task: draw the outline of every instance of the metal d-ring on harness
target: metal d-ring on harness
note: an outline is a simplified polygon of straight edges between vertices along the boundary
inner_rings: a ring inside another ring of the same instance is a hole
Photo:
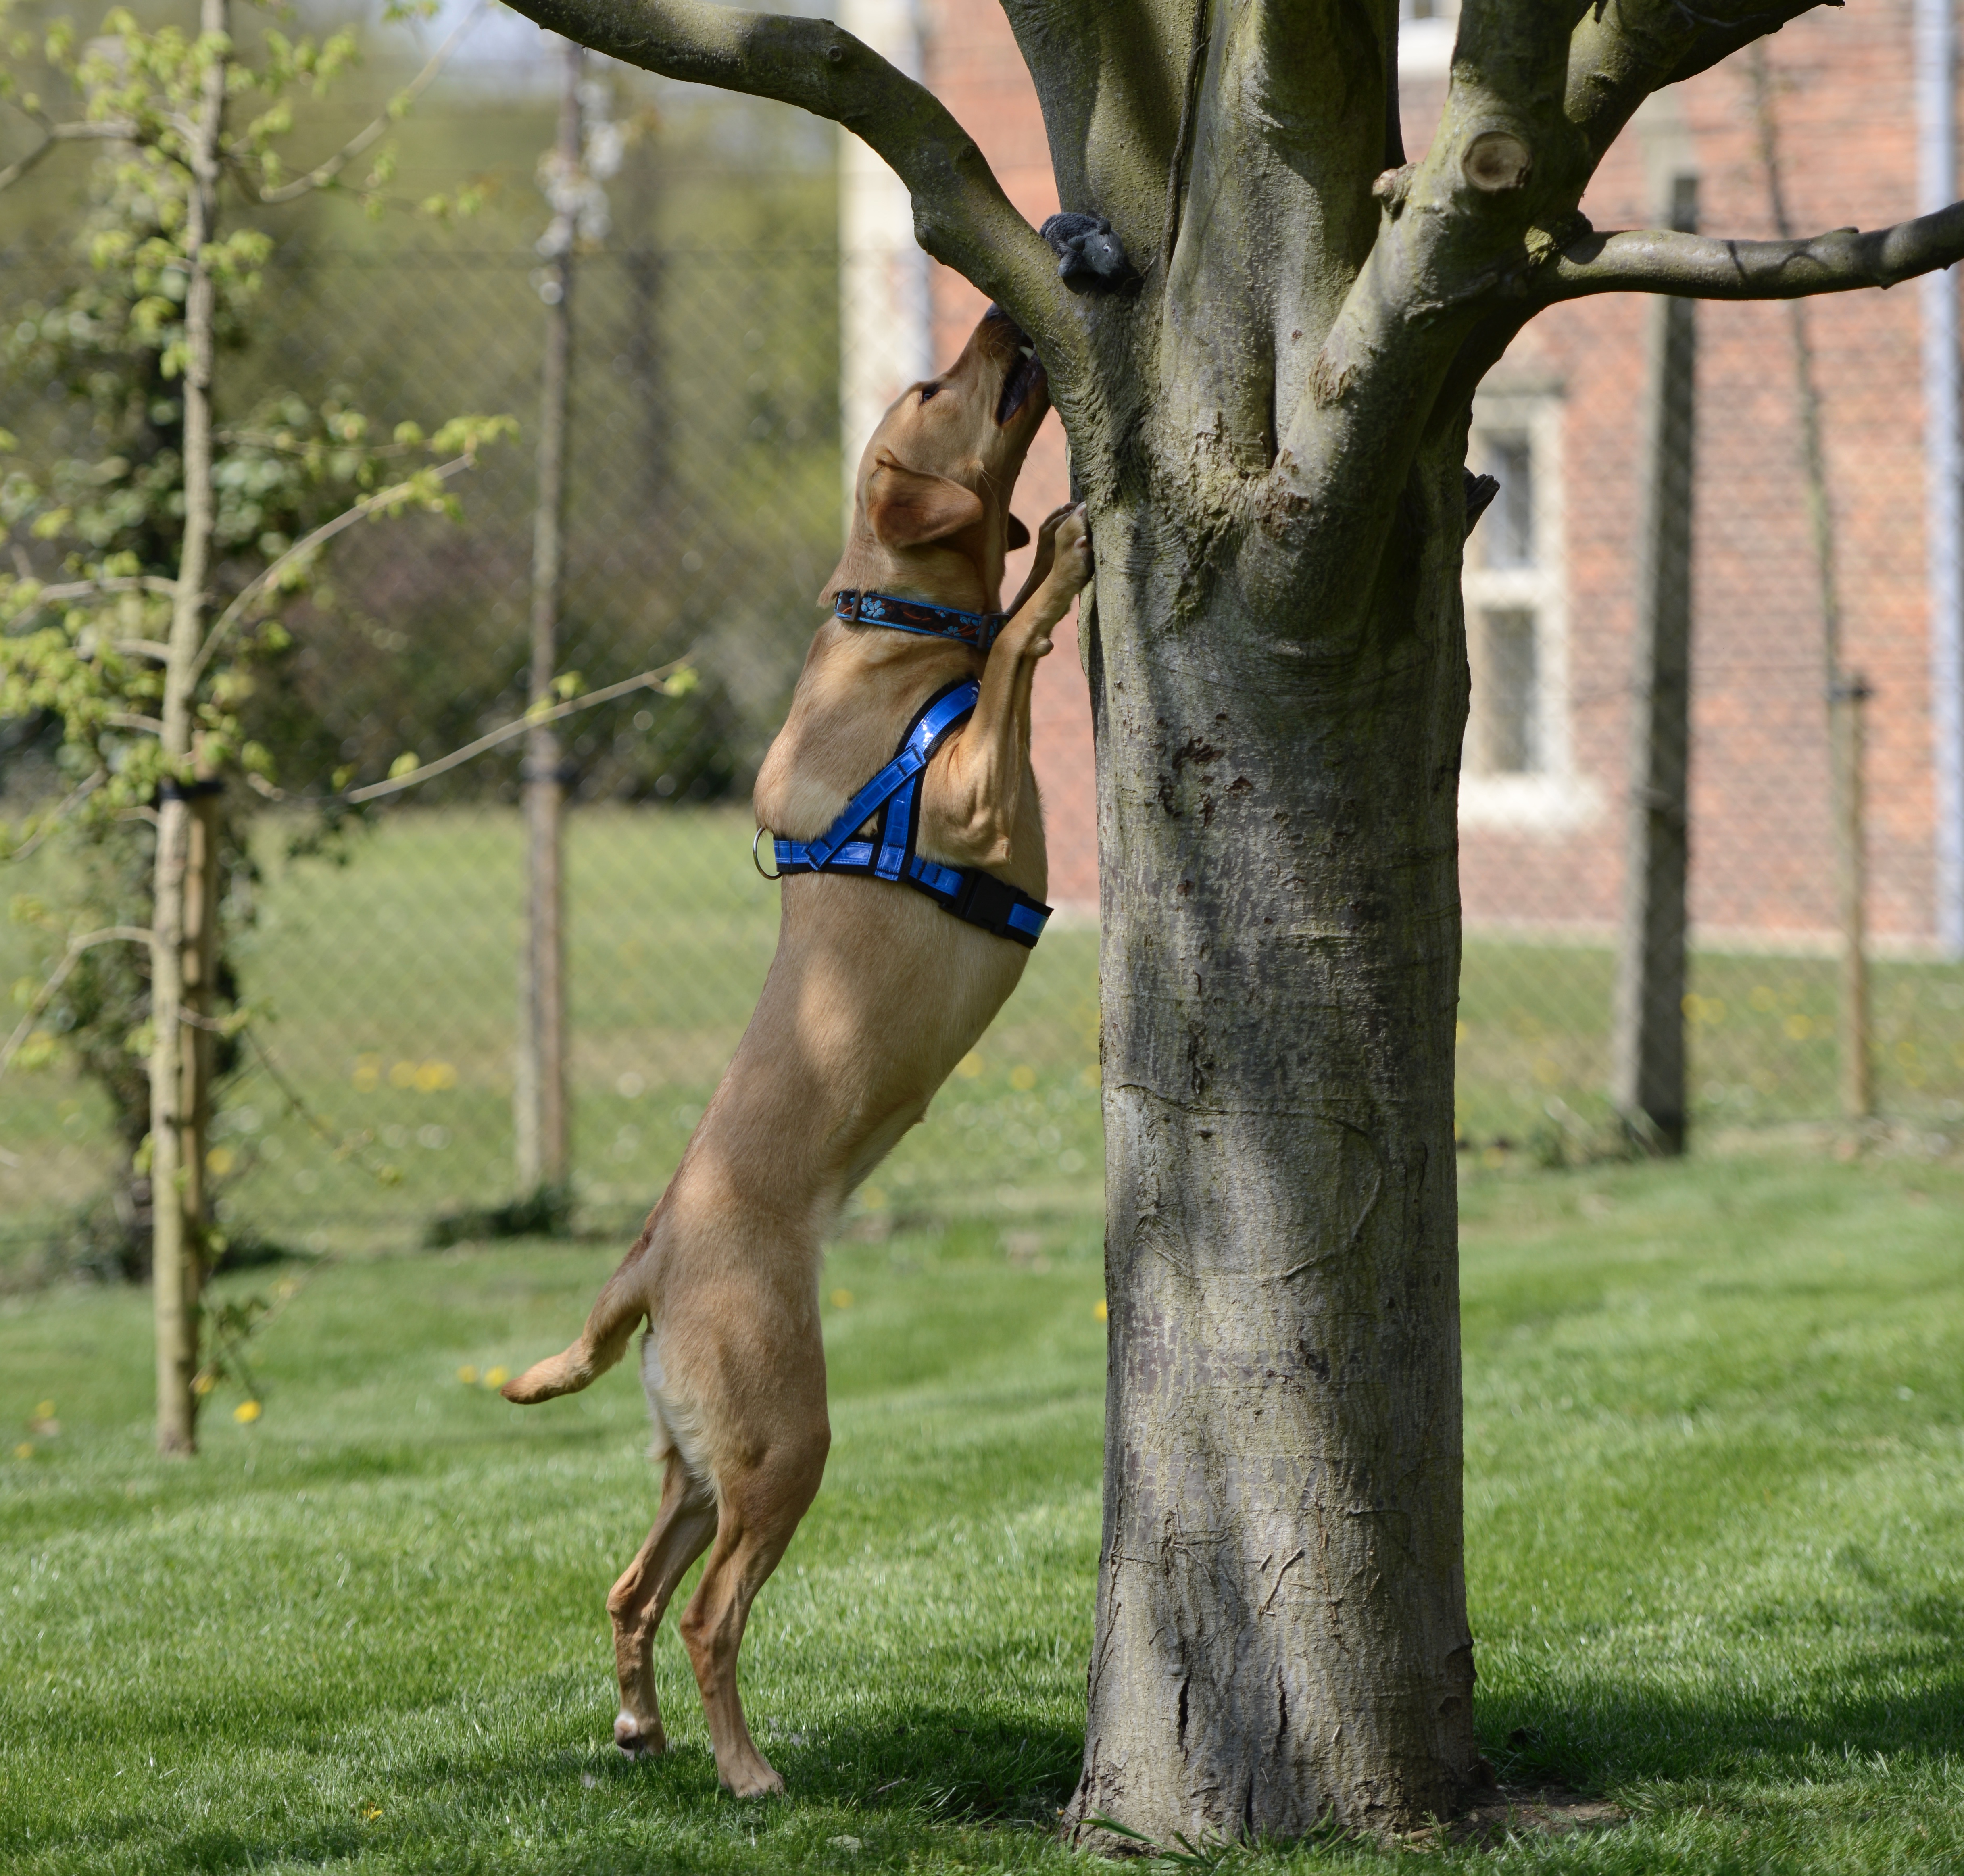
[[[854,874],[909,885],[927,895],[952,915],[1025,946],[1034,948],[1052,909],[980,869],[948,867],[916,853],[919,813],[919,779],[939,742],[972,713],[980,688],[975,679],[963,679],[935,694],[912,720],[894,758],[858,790],[825,834],[806,843],[772,838],[777,877],[789,874],[824,871]],[[874,839],[855,838],[856,831],[876,815],[881,816]],[[759,829],[752,855],[762,873],[756,849],[768,830]]]

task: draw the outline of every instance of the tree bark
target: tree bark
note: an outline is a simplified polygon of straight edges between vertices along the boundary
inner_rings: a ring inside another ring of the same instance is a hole
[[[197,1024],[209,1008],[216,936],[215,803],[194,770],[197,662],[204,638],[214,512],[211,426],[214,284],[207,253],[215,232],[227,63],[220,54],[207,70],[190,144],[185,248],[188,266],[185,321],[187,355],[182,377],[185,515],[161,714],[161,750],[169,778],[159,790],[152,944],[151,1162],[158,1446],[166,1456],[186,1456],[195,1451],[200,1301],[204,1266],[204,1134],[209,1114],[209,1036]],[[201,0],[201,34],[229,35],[229,0]]]
[[[1067,1816],[1080,1839],[1106,1820],[1160,1839],[1301,1836],[1324,1819],[1369,1830],[1449,1813],[1484,1773],[1471,1730],[1473,1666],[1462,1565],[1461,1427],[1452,1081],[1459,948],[1455,810],[1468,682],[1459,595],[1463,438],[1427,453],[1413,472],[1382,577],[1355,617],[1251,617],[1225,583],[1182,621],[1184,549],[1144,502],[1094,515],[1099,565],[1090,653],[1097,748],[1104,982],[1127,987],[1103,1008],[1109,1332],[1104,1528],[1085,1767]]]

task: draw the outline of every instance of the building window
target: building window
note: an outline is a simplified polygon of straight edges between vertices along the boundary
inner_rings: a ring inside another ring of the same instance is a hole
[[[1561,508],[1561,403],[1557,391],[1495,390],[1476,399],[1469,447],[1470,467],[1498,480],[1499,491],[1468,540],[1462,582],[1472,694],[1462,767],[1462,823],[1566,831],[1590,813],[1590,794],[1571,774],[1565,592]]]

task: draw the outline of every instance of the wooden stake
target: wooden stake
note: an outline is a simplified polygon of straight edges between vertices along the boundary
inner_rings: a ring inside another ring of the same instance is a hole
[[[564,1185],[570,1169],[566,1066],[563,857],[564,794],[559,739],[550,727],[541,725],[527,736],[524,772],[527,856],[528,938],[521,967],[520,1034],[515,1097],[517,1177],[524,1193]],[[577,232],[573,210],[556,202],[545,282],[546,320],[534,534],[529,701],[534,707],[551,703],[557,657],[557,629],[563,584],[566,466],[571,371],[573,247]],[[580,82],[584,64],[582,48],[568,44],[555,156],[560,184],[576,175],[581,156]]]
[[[1625,897],[1613,1025],[1613,1096],[1628,1125],[1652,1151],[1676,1156],[1685,1149],[1686,1106],[1684,999],[1686,986],[1689,723],[1696,371],[1695,304],[1686,298],[1659,297],[1653,304],[1638,553],[1638,629],[1632,675],[1635,707],[1630,768]],[[1696,231],[1699,179],[1683,174],[1673,180],[1670,225],[1683,232]]]
[[[1805,302],[1795,299],[1789,310],[1805,482],[1823,627],[1823,661],[1828,729],[1830,812],[1835,853],[1840,960],[1838,1027],[1840,1104],[1844,1121],[1866,1121],[1873,1113],[1865,924],[1866,867],[1862,787],[1863,707],[1871,691],[1844,664],[1833,524],[1819,399]],[[1755,44],[1751,58],[1761,155],[1776,231],[1784,239],[1792,234],[1782,184],[1770,72],[1763,44]]]
[[[204,1139],[210,1108],[210,1036],[197,1023],[208,1012],[216,955],[216,800],[206,784],[175,779],[159,790],[152,917],[150,1175],[152,1190],[152,1262],[159,1450],[170,1457],[195,1451],[200,1300],[205,1261]],[[214,502],[211,425],[215,287],[207,258],[215,229],[229,59],[221,53],[205,73],[188,157],[192,176],[187,207],[186,357],[183,375],[185,516],[161,710],[161,753],[178,778],[194,757],[194,692],[204,632]],[[229,41],[229,0],[201,0],[201,30],[205,40]]]
[[[1866,1121],[1874,1112],[1868,973],[1865,938],[1866,865],[1863,796],[1864,706],[1871,692],[1859,675],[1837,678],[1830,691],[1829,712],[1837,909],[1840,932],[1839,998],[1839,1096],[1842,1117],[1850,1122]]]

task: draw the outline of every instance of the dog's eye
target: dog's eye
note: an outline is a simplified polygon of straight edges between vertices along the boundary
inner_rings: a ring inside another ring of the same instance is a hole
[[[938,394],[943,387],[939,384],[932,383],[922,386],[919,395],[919,401],[923,404]]]

